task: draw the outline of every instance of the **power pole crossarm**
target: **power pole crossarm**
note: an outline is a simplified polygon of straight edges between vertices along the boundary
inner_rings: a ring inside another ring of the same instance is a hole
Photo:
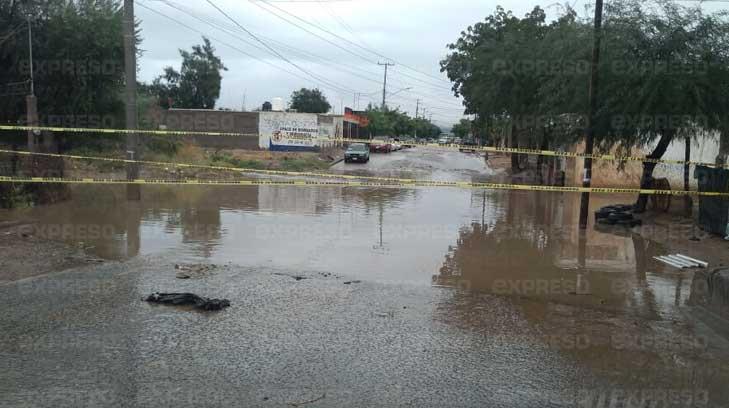
[[[382,63],[378,62],[378,65],[383,66],[385,67],[384,74],[383,91],[382,106],[382,110],[386,110],[386,101],[387,81],[387,77],[388,69],[390,66],[394,66],[396,64],[390,63]]]

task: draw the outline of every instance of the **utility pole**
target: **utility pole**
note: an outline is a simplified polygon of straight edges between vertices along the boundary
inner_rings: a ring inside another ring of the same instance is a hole
[[[124,47],[125,61],[126,125],[127,130],[138,130],[137,106],[136,99],[137,93],[136,84],[136,64],[134,0],[124,0]],[[138,135],[135,133],[127,133],[126,140],[127,158],[130,160],[139,160],[140,158],[138,150],[139,146]],[[127,184],[127,200],[138,201],[141,199],[141,188],[139,185]],[[134,180],[138,179],[139,173],[139,169],[136,163],[127,163],[127,180]]]
[[[589,108],[587,121],[585,155],[592,156],[594,149],[594,137],[595,131],[594,126],[597,107],[597,98],[599,81],[599,67],[602,30],[603,0],[596,0],[595,10],[594,33],[594,40],[591,67],[591,74],[589,90]],[[586,192],[581,195],[580,221],[579,219],[581,231],[587,229],[589,213],[590,194]],[[584,159],[584,172],[583,187],[587,188],[591,187],[592,171],[593,160],[590,156]]]
[[[416,104],[416,113],[415,118],[418,119],[419,115],[419,107],[420,99],[417,99]]]
[[[30,84],[30,92],[26,99],[26,117],[28,126],[38,126],[38,122],[37,99],[34,92],[34,69],[33,56],[32,27],[31,18],[29,14],[27,18],[28,30],[29,65],[30,76],[29,80]],[[29,151],[34,152],[36,151],[36,143],[35,139],[37,130],[28,130],[27,137],[27,147]]]
[[[386,99],[387,79],[387,75],[389,66],[393,66],[396,64],[388,63],[382,63],[378,62],[378,65],[383,66],[385,67],[384,74],[383,91],[382,110],[384,111],[386,108]]]

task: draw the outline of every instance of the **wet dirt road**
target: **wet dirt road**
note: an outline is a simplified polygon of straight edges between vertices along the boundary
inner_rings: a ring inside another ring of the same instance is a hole
[[[640,406],[727,406],[729,343],[696,318],[690,301],[698,288],[690,272],[673,270],[651,259],[670,250],[658,230],[642,235],[623,231],[591,232],[582,251],[574,223],[579,212],[578,196],[568,194],[440,189],[380,189],[259,187],[255,188],[145,188],[141,203],[127,203],[122,187],[75,187],[73,201],[50,207],[0,213],[0,220],[33,220],[25,232],[83,247],[109,262],[38,277],[0,283],[0,365],[0,406],[377,406],[573,406],[577,407]],[[340,173],[460,181],[483,181],[500,177],[477,155],[415,149],[374,157],[368,165],[339,164],[332,170]],[[139,299],[153,291],[178,291],[231,299],[232,307],[216,314],[146,304]],[[599,197],[592,206],[629,201],[633,197]],[[190,270],[190,279],[176,279],[176,264]]]

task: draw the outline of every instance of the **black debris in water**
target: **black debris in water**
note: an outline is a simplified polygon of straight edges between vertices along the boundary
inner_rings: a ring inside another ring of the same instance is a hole
[[[361,283],[361,281],[357,280],[353,280],[355,281],[349,281],[343,283],[346,285],[348,285]]]
[[[230,301],[226,299],[212,299],[203,297],[189,293],[154,293],[143,299],[143,300],[148,302],[155,303],[178,306],[193,306],[197,309],[208,311],[215,311],[223,309],[230,306]]]
[[[596,223],[600,225],[618,225],[631,228],[642,225],[642,221],[634,218],[633,206],[624,204],[622,205],[616,205],[604,207],[597,211],[595,214]]]

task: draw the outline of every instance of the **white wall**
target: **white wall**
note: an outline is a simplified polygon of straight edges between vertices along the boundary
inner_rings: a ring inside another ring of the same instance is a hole
[[[697,162],[714,163],[719,149],[719,137],[718,133],[707,133],[697,138],[693,138],[691,145],[691,162]],[[659,164],[654,173],[654,178],[667,178],[671,185],[672,189],[676,190],[683,189],[684,177],[684,166],[680,165]],[[673,142],[669,147],[663,159],[685,161],[685,141],[681,138]],[[691,166],[690,173],[690,178],[691,188],[694,190],[698,188],[694,175],[695,166]],[[658,141],[641,149],[645,155],[649,155]]]

